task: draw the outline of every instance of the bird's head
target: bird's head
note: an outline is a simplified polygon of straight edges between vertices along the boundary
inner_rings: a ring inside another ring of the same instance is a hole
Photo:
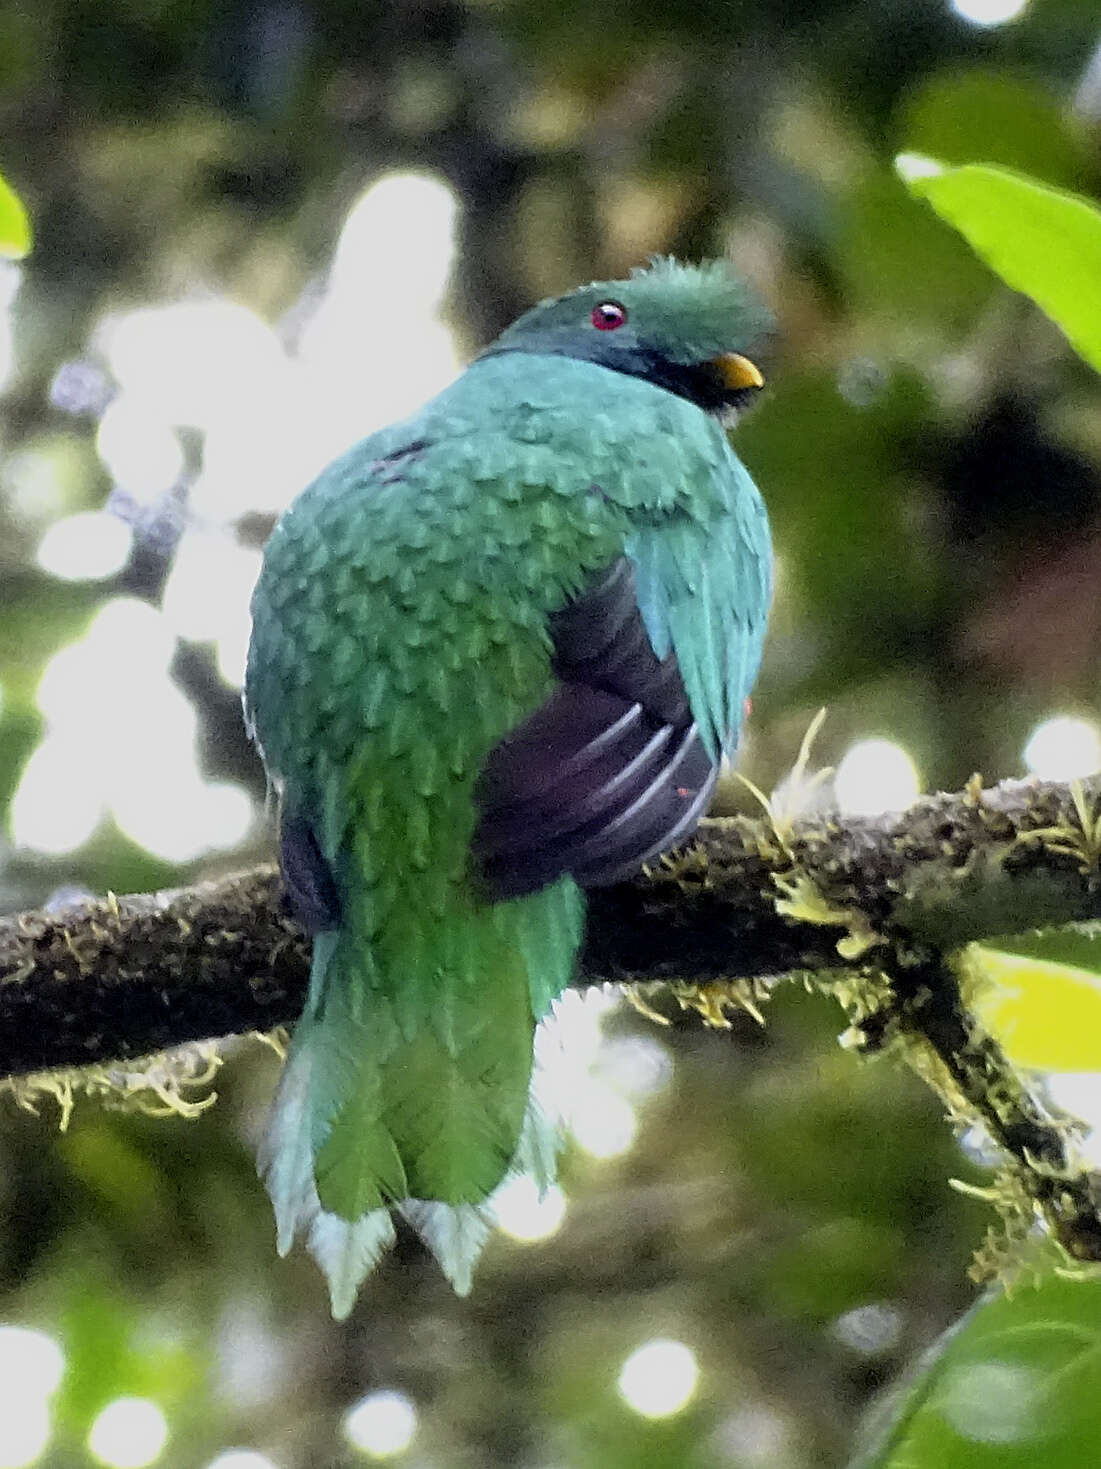
[[[726,418],[743,407],[763,385],[763,376],[746,352],[770,330],[770,316],[723,261],[690,266],[671,259],[658,259],[625,280],[594,283],[537,305],[518,319],[487,350],[486,355],[512,351],[566,356],[594,362],[618,372],[645,379]]]

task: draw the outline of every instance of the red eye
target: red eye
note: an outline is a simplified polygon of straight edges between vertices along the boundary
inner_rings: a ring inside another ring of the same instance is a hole
[[[600,303],[592,309],[591,318],[593,326],[599,330],[613,330],[625,324],[627,317],[627,310],[617,302],[608,300]]]

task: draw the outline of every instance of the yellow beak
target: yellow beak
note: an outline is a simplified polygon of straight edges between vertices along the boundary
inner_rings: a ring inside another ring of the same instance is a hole
[[[712,365],[718,372],[725,387],[732,390],[764,387],[764,378],[757,366],[744,356],[736,353],[725,353],[712,360]]]

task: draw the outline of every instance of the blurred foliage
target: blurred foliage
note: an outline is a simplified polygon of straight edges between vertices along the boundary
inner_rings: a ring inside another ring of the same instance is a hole
[[[120,594],[159,605],[180,544],[198,528],[187,498],[204,463],[202,433],[184,430],[182,477],[152,504],[128,503],[97,449],[97,425],[116,392],[100,335],[106,314],[188,298],[230,297],[262,315],[293,348],[317,302],[341,223],[362,189],[386,169],[426,169],[448,181],[461,206],[448,316],[469,352],[540,294],[625,270],[651,253],[731,254],[776,307],[780,329],[765,358],[772,394],[739,431],[739,447],[770,502],[779,551],[778,603],[743,764],[765,789],[784,776],[817,704],[832,706],[817,755],[832,764],[856,737],[885,735],[908,749],[929,786],[1019,773],[1029,730],[1052,711],[1097,715],[1101,666],[1101,389],[1045,317],[1002,285],[893,173],[898,151],[1025,171],[1042,184],[1096,198],[1101,187],[1101,65],[1095,0],[1034,0],[1012,24],[980,29],[939,0],[757,5],[520,0],[187,0],[0,0],[0,131],[5,165],[35,224],[35,244],[11,304],[14,366],[0,406],[0,802],[6,807],[44,730],[38,683],[50,660]],[[275,1260],[270,1213],[250,1160],[275,1061],[255,1045],[240,1046],[223,1073],[219,1106],[193,1123],[78,1108],[69,1131],[6,1106],[0,1128],[0,1319],[48,1330],[67,1354],[47,1463],[80,1466],[93,1416],[118,1395],[150,1396],[169,1416],[169,1469],[205,1464],[228,1445],[254,1445],[283,1469],[355,1461],[339,1429],[346,1409],[377,1386],[407,1392],[420,1415],[409,1466],[789,1469],[845,1463],[859,1414],[971,1301],[966,1269],[987,1213],[946,1186],[951,1175],[983,1181],[918,1084],[882,1063],[860,1065],[836,1047],[837,1013],[793,988],[775,999],[765,1031],[742,1017],[723,1035],[686,1020],[657,1036],[675,1062],[670,1084],[639,1104],[640,1137],[626,1155],[599,1162],[575,1147],[566,1160],[566,1225],[543,1244],[494,1243],[469,1300],[459,1302],[406,1241],[341,1328],[327,1321],[320,1278],[305,1259]],[[1078,1463],[1095,1360],[1096,1288],[1057,1282],[981,1308],[944,1349],[872,1465]],[[13,910],[67,887],[142,889],[255,858],[270,841],[260,821],[236,848],[183,864],[155,857],[107,819],[84,847],[56,858],[9,844],[0,859],[0,900]],[[260,808],[263,781],[210,643],[178,639],[171,674],[194,708],[203,774],[246,784]],[[687,1342],[702,1365],[699,1392],[681,1415],[650,1422],[616,1395],[617,1371],[636,1346],[659,1335]],[[64,517],[105,507],[127,516],[134,538],[126,565],[99,580],[63,581],[35,560],[45,531]],[[992,1429],[959,1409],[965,1368],[978,1401],[1020,1389],[1036,1412],[1004,1411]],[[106,658],[87,694],[89,713],[134,696],[124,662]],[[258,547],[272,519],[257,509],[214,527],[233,547]],[[631,1013],[611,1022],[609,1047],[655,1031]]]
[[[919,162],[907,185],[918,198],[927,198],[939,214],[958,229],[1008,284],[1030,296],[1061,326],[1074,348],[1093,366],[1101,371],[1101,304],[1095,287],[1101,268],[1101,213],[1079,196],[1038,186],[1032,180],[1003,170],[972,165],[945,170],[935,163]]]

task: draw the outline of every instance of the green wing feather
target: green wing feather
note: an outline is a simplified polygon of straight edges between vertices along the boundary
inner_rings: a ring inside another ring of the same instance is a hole
[[[736,750],[744,703],[755,681],[761,658],[771,592],[771,543],[764,505],[747,470],[731,451],[714,482],[720,498],[709,515],[679,510],[632,533],[625,548],[635,567],[639,606],[656,655],[675,654],[694,717],[709,753],[714,757]]]

